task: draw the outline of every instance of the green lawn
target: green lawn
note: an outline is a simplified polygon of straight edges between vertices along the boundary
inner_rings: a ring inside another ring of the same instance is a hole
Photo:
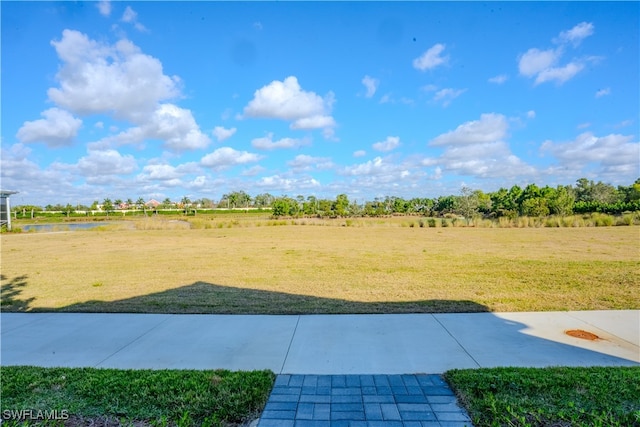
[[[275,378],[274,374],[268,371],[234,372],[220,370],[210,371],[182,370],[128,370],[77,368],[2,367],[0,371],[2,399],[1,405],[3,420],[14,411],[25,409],[33,410],[31,417],[36,417],[39,411],[54,411],[62,419],[40,423],[47,425],[144,425],[215,426],[240,424],[256,418],[264,407]],[[33,421],[3,421],[3,425],[33,425]]]
[[[640,367],[602,367],[576,368],[559,367],[542,369],[528,368],[501,368],[466,370],[453,370],[446,373],[445,377],[454,390],[460,401],[467,409],[476,427],[495,426],[552,426],[556,427],[582,426],[586,427],[605,426],[635,427],[640,426]]]

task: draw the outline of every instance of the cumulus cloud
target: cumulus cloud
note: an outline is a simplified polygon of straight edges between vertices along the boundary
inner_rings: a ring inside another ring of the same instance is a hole
[[[367,161],[367,162],[347,167],[343,170],[346,175],[378,175],[386,173],[393,165],[384,161],[383,158],[378,156],[372,160]]]
[[[331,169],[334,165],[330,158],[322,157],[316,157],[308,155],[302,154],[297,156],[292,160],[287,163],[295,172],[313,170],[320,170]]]
[[[560,85],[571,79],[584,69],[587,62],[598,59],[593,57],[580,58],[574,59],[563,65],[559,65],[560,60],[566,51],[569,45],[576,47],[580,44],[583,39],[593,34],[594,26],[590,23],[582,22],[571,29],[566,31],[562,31],[558,37],[553,40],[559,47],[543,50],[536,48],[531,48],[524,53],[518,56],[518,67],[520,74],[526,77],[533,78],[536,85],[547,82],[555,82]]]
[[[366,151],[364,150],[358,150],[353,153],[354,158],[355,157],[362,157],[366,155]]]
[[[432,140],[429,145],[434,146],[457,145],[468,145],[491,142],[503,139],[507,135],[508,123],[506,117],[500,114],[491,113],[482,114],[479,120],[469,121],[460,125],[454,130],[440,135]]]
[[[96,149],[115,143],[119,145],[140,143],[148,139],[158,139],[164,141],[164,147],[177,152],[188,150],[204,149],[211,143],[210,138],[201,132],[190,110],[180,108],[172,104],[160,104],[156,110],[141,126],[130,128],[114,136],[109,137],[90,145]]]
[[[144,166],[141,175],[139,175],[140,178],[144,177],[145,179],[166,181],[167,180],[172,180],[180,178],[183,174],[178,172],[175,166],[167,164],[152,164]]]
[[[269,189],[273,191],[282,191],[286,192],[296,190],[306,190],[318,188],[321,185],[319,181],[312,177],[286,177],[279,175],[274,175],[261,178],[256,184],[259,188]]]
[[[383,141],[377,142],[372,145],[372,148],[377,151],[387,152],[396,149],[400,144],[400,138],[396,136],[389,136]]]
[[[496,84],[502,84],[508,80],[508,75],[504,74],[500,74],[500,75],[495,76],[488,79],[488,82]]]
[[[603,137],[599,137],[590,132],[581,133],[574,141],[556,143],[552,141],[545,141],[541,147],[541,151],[550,153],[561,162],[561,169],[569,171],[576,176],[582,176],[588,167],[596,167],[596,173],[601,175],[624,176],[631,180],[637,178],[640,155],[640,143],[632,135],[611,134]]]
[[[445,48],[445,44],[436,44],[430,48],[417,58],[414,59],[413,63],[413,67],[421,71],[432,69],[440,65],[447,63],[449,56],[443,56],[441,55]]]
[[[123,155],[115,150],[110,149],[108,150],[89,150],[88,155],[80,158],[78,161],[77,166],[81,175],[92,177],[108,175],[127,175],[133,172],[137,169],[137,163],[134,157],[130,155]]]
[[[143,53],[130,41],[123,39],[111,46],[89,39],[86,35],[74,30],[64,30],[61,41],[51,41],[62,63],[56,77],[61,87],[48,89],[48,96],[54,103],[80,115],[97,114],[113,114],[116,118],[137,121],[152,113],[160,101],[176,98],[180,95],[179,78],[166,76],[159,60]]]
[[[105,16],[106,17],[110,16],[112,8],[110,0],[100,0],[96,5],[101,15]]]
[[[533,110],[529,110],[526,114],[527,118],[532,119],[536,117],[536,112]]]
[[[43,142],[51,147],[56,147],[70,145],[74,140],[82,124],[81,120],[75,117],[67,111],[56,108],[51,108],[40,113],[45,118],[32,121],[25,121],[17,133],[17,137],[22,143],[37,142]]]
[[[283,138],[277,141],[273,141],[273,134],[269,133],[267,136],[259,138],[253,139],[251,143],[253,147],[258,149],[265,150],[285,149],[294,148],[299,148],[303,146],[310,145],[311,141],[307,138],[298,139],[292,138]]]
[[[324,98],[312,92],[302,90],[295,76],[290,76],[281,81],[274,81],[256,91],[253,98],[244,109],[244,116],[256,118],[268,118],[285,120],[291,122],[290,129],[316,129],[320,128],[332,130],[336,124],[331,112],[335,100],[333,93],[329,92]]]
[[[536,48],[532,48],[520,56],[519,63],[519,73],[530,78],[543,71],[551,68],[557,61],[560,55],[560,52],[554,49],[542,50]]]
[[[212,133],[216,138],[218,142],[221,142],[229,138],[235,134],[237,130],[234,126],[234,128],[227,129],[221,126],[217,126],[213,129]]]
[[[217,170],[227,169],[233,166],[250,163],[254,163],[260,160],[263,156],[245,151],[239,151],[229,147],[222,147],[205,156],[200,160],[201,165],[210,168]]]
[[[367,75],[365,75],[361,82],[365,86],[366,90],[365,97],[370,98],[375,94],[379,85],[379,80],[374,78]]]
[[[442,171],[448,171],[456,174],[473,176],[485,178],[510,177],[535,174],[535,169],[525,163],[511,152],[508,144],[503,140],[507,137],[508,121],[504,115],[493,113],[481,114],[480,119],[463,123],[453,130],[438,136],[429,142],[430,146],[443,147],[445,152],[439,157],[423,159],[422,165],[430,167],[435,166],[439,168],[441,177]]]
[[[144,53],[130,41],[123,39],[112,45],[98,42],[77,31],[64,30],[61,40],[51,42],[63,64],[56,76],[60,86],[48,90],[49,98],[58,105],[80,115],[105,114],[138,125],[93,144],[93,148],[106,148],[112,143],[121,144],[136,143],[149,139],[160,139],[168,149],[179,151],[206,148],[210,141],[200,130],[190,110],[181,108],[171,103],[163,102],[180,96],[180,78],[165,75],[159,60]]]
[[[598,98],[599,98],[610,94],[611,92],[609,87],[601,89],[597,91],[596,90],[595,97]]]

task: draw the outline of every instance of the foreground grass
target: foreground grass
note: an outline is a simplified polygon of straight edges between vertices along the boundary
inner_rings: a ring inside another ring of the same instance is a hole
[[[158,425],[177,425],[181,426],[202,425],[214,426],[239,424],[257,417],[265,405],[275,377],[271,371],[233,372],[220,370],[212,371],[178,370],[128,370],[75,368],[1,367],[2,416],[5,424],[12,411],[31,410],[34,418],[39,411],[55,411],[60,418],[65,418],[64,413],[70,417],[66,420],[46,421],[45,425]],[[10,420],[9,425],[23,425],[22,421]],[[28,425],[32,425],[35,420],[23,420]]]
[[[476,427],[493,426],[589,426],[640,426],[640,367],[612,367],[568,368],[500,368],[469,370],[453,370],[445,373],[445,377],[454,390],[460,401],[467,409]]]
[[[1,302],[3,311],[48,311],[277,314],[317,313],[376,313],[640,309],[640,260],[638,256],[639,227],[489,229],[485,228],[413,228],[382,221],[359,227],[301,226],[292,225],[203,229],[147,230],[100,230],[53,233],[6,234],[1,236],[2,276]]]

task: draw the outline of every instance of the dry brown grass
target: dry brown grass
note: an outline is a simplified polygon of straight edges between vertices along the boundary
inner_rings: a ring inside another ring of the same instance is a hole
[[[209,313],[349,313],[475,311],[526,311],[640,308],[639,227],[567,228],[422,228],[374,222],[352,227],[288,225],[190,229],[82,231],[63,233],[2,234],[2,310]]]

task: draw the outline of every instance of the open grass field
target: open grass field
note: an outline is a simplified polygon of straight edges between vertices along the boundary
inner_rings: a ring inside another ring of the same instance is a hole
[[[636,309],[640,308],[640,227],[531,228],[409,227],[398,222],[379,220],[350,226],[312,225],[293,225],[286,221],[244,226],[240,223],[198,229],[148,222],[136,225],[138,229],[104,229],[55,233],[22,233],[1,235],[2,288],[1,301],[3,311],[50,311],[286,314],[290,313],[369,313]]]

